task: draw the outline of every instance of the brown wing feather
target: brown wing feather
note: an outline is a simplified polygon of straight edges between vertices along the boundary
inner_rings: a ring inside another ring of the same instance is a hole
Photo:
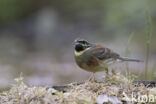
[[[93,55],[95,56],[100,60],[104,60],[112,58],[117,59],[119,56],[120,55],[112,51],[108,48],[104,47],[100,45],[96,45],[94,46]]]
[[[108,60],[106,59],[117,60],[118,59],[122,61],[128,61],[139,62],[143,62],[143,61],[135,59],[131,59],[122,57],[120,57],[120,55],[114,52],[108,48],[104,47],[100,45],[95,45],[93,49],[93,55],[100,60]]]

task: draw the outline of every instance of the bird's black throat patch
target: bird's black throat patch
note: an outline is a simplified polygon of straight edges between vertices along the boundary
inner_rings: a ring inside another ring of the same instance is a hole
[[[80,44],[78,44],[75,46],[75,50],[78,52],[85,50],[85,47]]]

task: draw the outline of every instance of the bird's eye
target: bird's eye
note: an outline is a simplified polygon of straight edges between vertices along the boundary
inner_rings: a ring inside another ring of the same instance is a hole
[[[82,41],[83,44],[86,44],[86,41]]]
[[[88,43],[85,41],[81,41],[79,42],[86,45]]]

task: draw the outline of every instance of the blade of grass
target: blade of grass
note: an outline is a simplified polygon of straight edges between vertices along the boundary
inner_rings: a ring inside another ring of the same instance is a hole
[[[134,35],[134,33],[133,33],[129,36],[128,40],[125,51],[125,57],[129,57],[130,55],[130,50],[129,49],[131,41]],[[129,64],[130,63],[126,62],[126,75],[129,76]]]
[[[152,27],[151,16],[150,16],[148,11],[146,11],[146,53],[145,66],[144,75],[145,73],[145,79],[147,79],[148,68],[149,60],[150,47],[152,32]]]
[[[153,65],[152,70],[150,74],[150,75],[149,79],[152,80],[154,79],[155,70],[156,66],[155,68],[156,65]]]

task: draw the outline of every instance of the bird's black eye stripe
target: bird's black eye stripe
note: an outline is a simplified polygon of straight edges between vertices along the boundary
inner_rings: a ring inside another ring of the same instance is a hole
[[[86,44],[88,44],[88,42],[84,41],[79,41],[79,43]]]
[[[87,44],[87,42],[85,41],[83,41],[83,44]]]

